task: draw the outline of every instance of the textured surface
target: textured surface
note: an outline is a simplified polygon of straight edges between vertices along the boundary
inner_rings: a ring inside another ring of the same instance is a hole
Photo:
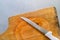
[[[53,7],[49,7],[51,8],[42,9],[37,11],[31,12],[30,12],[23,14],[15,16],[9,18],[9,26],[5,33],[2,34],[0,38],[0,40],[50,40],[46,37],[40,32],[33,28],[32,27],[32,26],[28,24],[19,17],[23,16],[26,17],[32,20],[33,21],[47,30],[48,30],[52,31],[54,36],[59,37],[58,30],[58,22],[57,18],[56,9]]]
[[[60,0],[0,0],[0,19],[1,17],[0,22],[0,34],[4,33],[8,27],[8,18],[11,16],[19,14],[26,12],[31,12],[29,11],[36,10],[46,8],[51,6],[55,6],[57,10],[57,13],[60,20],[60,5],[59,7],[60,3]],[[60,22],[59,21],[59,23],[60,23]]]

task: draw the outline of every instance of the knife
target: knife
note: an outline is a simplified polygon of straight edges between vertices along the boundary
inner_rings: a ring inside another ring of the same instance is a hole
[[[21,19],[22,19],[31,25],[38,30],[44,34],[46,35],[44,36],[46,36],[51,40],[59,40],[57,37],[53,36],[51,31],[48,31],[43,28],[35,23],[29,19],[25,17],[21,17]]]

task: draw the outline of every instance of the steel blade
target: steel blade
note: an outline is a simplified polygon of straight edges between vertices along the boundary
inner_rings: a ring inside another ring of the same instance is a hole
[[[45,34],[48,32],[48,31],[43,28],[40,26],[36,24],[36,23],[25,17],[21,17],[22,19],[28,23],[41,32]]]

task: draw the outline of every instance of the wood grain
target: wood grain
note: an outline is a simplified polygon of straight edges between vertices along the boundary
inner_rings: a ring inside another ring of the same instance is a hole
[[[29,12],[21,14],[15,16],[9,17],[8,21],[9,23],[8,28],[5,33],[4,33],[0,36],[0,40],[50,40],[45,36],[43,35],[45,34],[43,34],[37,30],[27,23],[20,18],[21,17],[26,17],[33,21],[44,28],[49,31],[52,31],[54,36],[59,37],[59,31],[58,27],[59,29],[58,23],[58,19],[55,7],[52,7],[48,8],[42,9],[35,11]]]

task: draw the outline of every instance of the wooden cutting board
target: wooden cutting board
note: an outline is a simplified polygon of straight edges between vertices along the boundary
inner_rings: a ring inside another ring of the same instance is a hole
[[[49,39],[45,36],[43,36],[45,35],[34,28],[30,25],[20,18],[21,17],[26,17],[33,21],[44,28],[49,31],[52,31],[54,36],[59,37],[59,28],[58,30],[59,26],[58,23],[58,19],[55,7],[51,7],[43,9],[42,9],[35,11],[29,12],[22,14],[10,17],[9,17],[8,21],[9,23],[8,28],[5,33],[4,33],[0,36],[0,40],[51,40]]]

